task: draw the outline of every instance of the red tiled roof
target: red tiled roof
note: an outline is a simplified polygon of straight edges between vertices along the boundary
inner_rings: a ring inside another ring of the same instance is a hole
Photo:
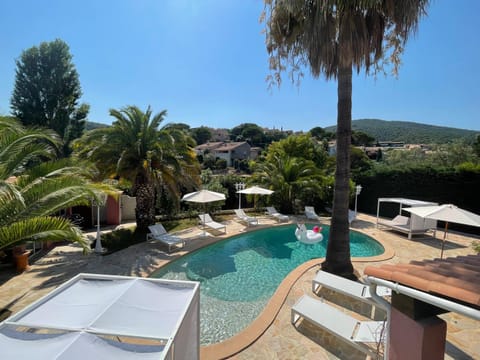
[[[435,295],[445,297],[472,305],[476,308],[480,308],[480,254],[475,255],[461,256],[453,258],[440,259],[417,261],[412,261],[408,264],[402,264],[374,266],[370,266],[366,267],[364,273],[367,275],[395,282]]]
[[[224,143],[222,142],[208,142],[203,144],[202,144],[195,147],[196,150],[202,150],[213,149],[222,145]]]
[[[227,151],[232,150],[244,144],[246,144],[246,142],[231,142],[229,143],[224,143],[220,146],[216,148],[215,147],[215,151]]]

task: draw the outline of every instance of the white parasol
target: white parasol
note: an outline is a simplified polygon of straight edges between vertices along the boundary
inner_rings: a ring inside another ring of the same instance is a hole
[[[184,195],[181,200],[184,201],[197,203],[201,203],[205,204],[205,214],[206,212],[206,203],[218,201],[225,200],[226,198],[224,194],[203,189],[199,191],[190,193]],[[203,236],[206,236],[205,225],[205,217],[202,217],[203,219],[202,223],[203,227]]]
[[[246,188],[237,192],[237,193],[242,194],[247,194],[254,195],[254,209],[256,206],[256,195],[271,195],[274,191],[257,186],[251,186],[253,187]]]
[[[448,223],[451,222],[471,226],[480,227],[480,216],[451,204],[443,204],[445,205],[430,206],[426,206],[404,209],[404,210],[424,218],[437,220],[445,222],[445,228],[441,251],[441,259],[443,256],[444,245],[448,229]]]

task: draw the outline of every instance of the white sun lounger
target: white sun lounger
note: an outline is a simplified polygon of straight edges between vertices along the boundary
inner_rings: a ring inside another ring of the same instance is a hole
[[[369,347],[366,343],[379,343],[384,341],[384,334],[386,333],[385,326],[383,321],[360,321],[320,300],[314,299],[307,295],[303,295],[291,309],[291,322],[294,326],[297,321],[302,318],[336,335],[364,353],[376,358],[377,354],[374,352],[374,348]]]
[[[314,207],[310,206],[305,206],[305,215],[308,219],[313,220],[320,221],[320,217],[317,215],[314,209]]]
[[[289,221],[289,217],[286,215],[280,213],[274,208],[276,207],[266,207],[267,212],[267,216],[268,215],[276,219],[278,222]]]
[[[247,226],[254,225],[258,225],[258,219],[255,217],[253,217],[246,215],[243,209],[235,209],[234,211],[238,219],[248,224],[247,225]]]
[[[181,238],[174,235],[168,234],[162,224],[157,224],[149,226],[150,233],[147,234],[147,241],[151,240],[156,241],[162,243],[168,247],[168,252],[171,252],[173,247],[179,249],[185,247],[185,241]]]
[[[226,235],[226,227],[225,225],[215,221],[211,218],[210,214],[207,213],[198,215],[203,225],[208,227],[214,230],[223,231]]]
[[[356,221],[356,213],[353,211],[349,209],[348,212],[348,221],[350,225],[355,219]]]
[[[312,292],[316,293],[321,286],[345,295],[381,308],[384,307],[374,301],[370,293],[368,285],[357,282],[320,270],[312,281]],[[391,296],[391,289],[381,286],[377,286],[377,294],[381,296]]]

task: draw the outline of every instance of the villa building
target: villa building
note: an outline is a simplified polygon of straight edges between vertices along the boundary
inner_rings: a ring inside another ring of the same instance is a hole
[[[204,155],[210,153],[216,158],[218,158],[226,160],[228,166],[235,166],[236,161],[250,159],[251,153],[251,146],[246,142],[207,142],[207,143],[196,146],[194,149],[197,155]]]

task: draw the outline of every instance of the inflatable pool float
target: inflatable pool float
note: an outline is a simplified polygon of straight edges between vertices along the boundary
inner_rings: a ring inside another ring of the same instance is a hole
[[[295,235],[298,241],[299,241],[306,244],[313,244],[319,242],[323,240],[323,236],[321,232],[321,228],[317,226],[314,227],[313,230],[307,230],[305,224],[297,224],[297,228],[295,231]]]

